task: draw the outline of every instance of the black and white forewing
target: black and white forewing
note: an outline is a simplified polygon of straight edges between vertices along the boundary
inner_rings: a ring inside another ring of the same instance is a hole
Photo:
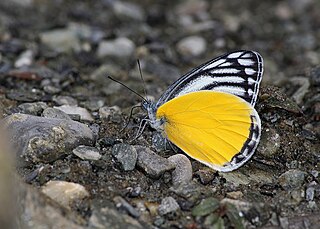
[[[183,76],[171,85],[167,90],[160,98],[157,103],[157,107],[178,96],[191,92],[202,90],[214,90],[233,94],[242,98],[254,106],[256,101],[259,88],[263,72],[263,59],[259,53],[252,51],[238,51],[223,55],[208,62],[194,69]]]

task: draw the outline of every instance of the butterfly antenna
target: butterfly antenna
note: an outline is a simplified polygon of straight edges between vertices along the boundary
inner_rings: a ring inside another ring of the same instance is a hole
[[[146,84],[143,77],[141,67],[140,61],[141,60],[137,59],[137,63],[140,74],[140,77],[143,84],[144,92],[145,97],[147,97],[146,86]]]
[[[123,83],[115,79],[110,76],[107,76],[109,79],[117,83],[118,83],[133,93],[140,97],[143,101],[147,101],[144,97],[132,89],[127,86]]]

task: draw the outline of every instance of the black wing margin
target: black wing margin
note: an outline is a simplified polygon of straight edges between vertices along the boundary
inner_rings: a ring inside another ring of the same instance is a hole
[[[160,98],[157,103],[157,107],[178,96],[191,92],[202,90],[213,90],[233,94],[244,99],[253,106],[255,105],[263,72],[263,59],[259,53],[252,51],[241,50],[222,55],[203,64],[184,75],[171,85]]]

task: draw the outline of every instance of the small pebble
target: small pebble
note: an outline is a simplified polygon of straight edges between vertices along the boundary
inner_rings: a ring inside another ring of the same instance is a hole
[[[121,111],[119,107],[118,106],[114,106],[110,107],[104,106],[99,109],[99,115],[100,119],[107,119],[111,116],[116,115],[114,114],[119,115],[121,114]]]
[[[233,199],[241,199],[243,197],[243,193],[240,191],[231,191],[233,192],[228,192],[226,195],[226,197]]]
[[[69,115],[78,115],[80,116],[80,120],[87,121],[94,121],[93,117],[92,116],[88,110],[84,108],[75,106],[63,105],[61,106],[55,106],[54,108],[58,109],[64,112]]]
[[[192,56],[198,56],[202,54],[203,54],[206,49],[206,40],[203,38],[199,36],[189,36],[191,37],[187,37],[181,40],[177,43],[177,49],[180,54],[187,57]]]
[[[215,199],[217,198],[209,197],[211,198],[204,199],[196,206],[192,209],[192,215],[195,216],[204,216],[208,215],[213,212],[219,208],[220,204],[219,200]]]
[[[122,57],[129,57],[133,55],[135,49],[135,45],[132,41],[127,38],[123,37],[114,40],[102,41],[99,45],[97,51],[97,56],[101,58],[106,56],[117,57],[121,58]]]
[[[40,35],[41,42],[54,50],[58,52],[63,52],[80,51],[81,48],[80,41],[76,33],[69,28],[64,28],[62,29],[57,29],[44,32],[40,33],[39,37]]]
[[[210,183],[211,182],[212,182],[215,177],[215,171],[211,169],[201,169],[203,170],[199,170],[194,174],[198,177],[199,177],[200,182],[205,185]]]
[[[77,100],[69,96],[55,96],[54,95],[53,100],[56,104],[60,106],[62,105],[77,106],[78,104]]]
[[[48,107],[46,103],[42,102],[36,102],[32,103],[23,103],[18,106],[18,107],[21,111],[21,113],[29,114],[37,116],[37,115],[41,114],[42,111]]]
[[[63,206],[67,208],[71,207],[74,202],[79,201],[87,197],[89,197],[89,193],[85,188],[85,187],[79,184],[71,182],[61,181],[49,181],[43,186],[41,190],[45,195],[49,197]]]
[[[192,179],[192,174],[193,176],[192,170],[192,166],[190,161],[185,155],[181,154],[178,154],[171,156],[167,159],[174,164],[175,164],[175,168],[172,172],[172,182],[174,186],[184,183],[190,182]]]
[[[50,108],[47,108],[43,111],[42,116],[46,118],[53,118],[60,119],[71,120],[70,116],[64,112],[58,109],[53,108],[49,107]]]
[[[176,201],[173,197],[166,197],[164,198],[163,198],[160,205],[158,209],[160,215],[165,215],[169,213],[173,213],[178,211],[180,208],[180,207]]]
[[[20,55],[16,61],[15,61],[14,65],[16,68],[20,68],[26,66],[30,66],[32,64],[34,57],[34,52],[31,50],[27,50],[20,54]]]
[[[138,5],[131,2],[117,1],[113,1],[112,7],[114,12],[119,18],[120,19],[125,19],[131,21],[133,20],[140,21],[144,20],[145,15],[143,9]]]
[[[140,215],[140,213],[131,205],[123,198],[119,196],[117,196],[113,198],[113,200],[115,203],[117,208],[119,209],[123,209],[125,211],[130,215],[135,218],[138,218]]]
[[[101,154],[100,154],[99,150],[93,147],[88,146],[80,145],[72,151],[75,155],[84,160],[88,160],[95,161],[100,159],[101,158]]]
[[[112,150],[112,154],[117,160],[121,165],[122,169],[125,171],[130,171],[134,169],[136,164],[138,155],[137,152],[136,148],[132,146],[127,144],[121,143],[122,144],[117,144],[113,146]]]
[[[136,149],[138,154],[137,166],[143,170],[146,174],[155,179],[157,179],[167,171],[173,170],[176,166],[167,159],[160,156],[149,149],[145,147],[139,146],[135,146]]]
[[[286,190],[290,190],[301,187],[302,183],[303,184],[306,174],[304,171],[299,170],[295,169],[291,169],[281,175],[280,175],[279,179],[278,179],[281,186]]]

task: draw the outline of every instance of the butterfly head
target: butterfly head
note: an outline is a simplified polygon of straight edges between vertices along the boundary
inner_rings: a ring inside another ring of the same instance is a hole
[[[155,103],[152,101],[147,99],[142,102],[142,108],[148,113],[150,126],[155,129],[160,131],[164,129],[164,125],[163,124],[165,123],[165,119],[163,118],[158,119],[156,115],[157,109],[156,103]]]

